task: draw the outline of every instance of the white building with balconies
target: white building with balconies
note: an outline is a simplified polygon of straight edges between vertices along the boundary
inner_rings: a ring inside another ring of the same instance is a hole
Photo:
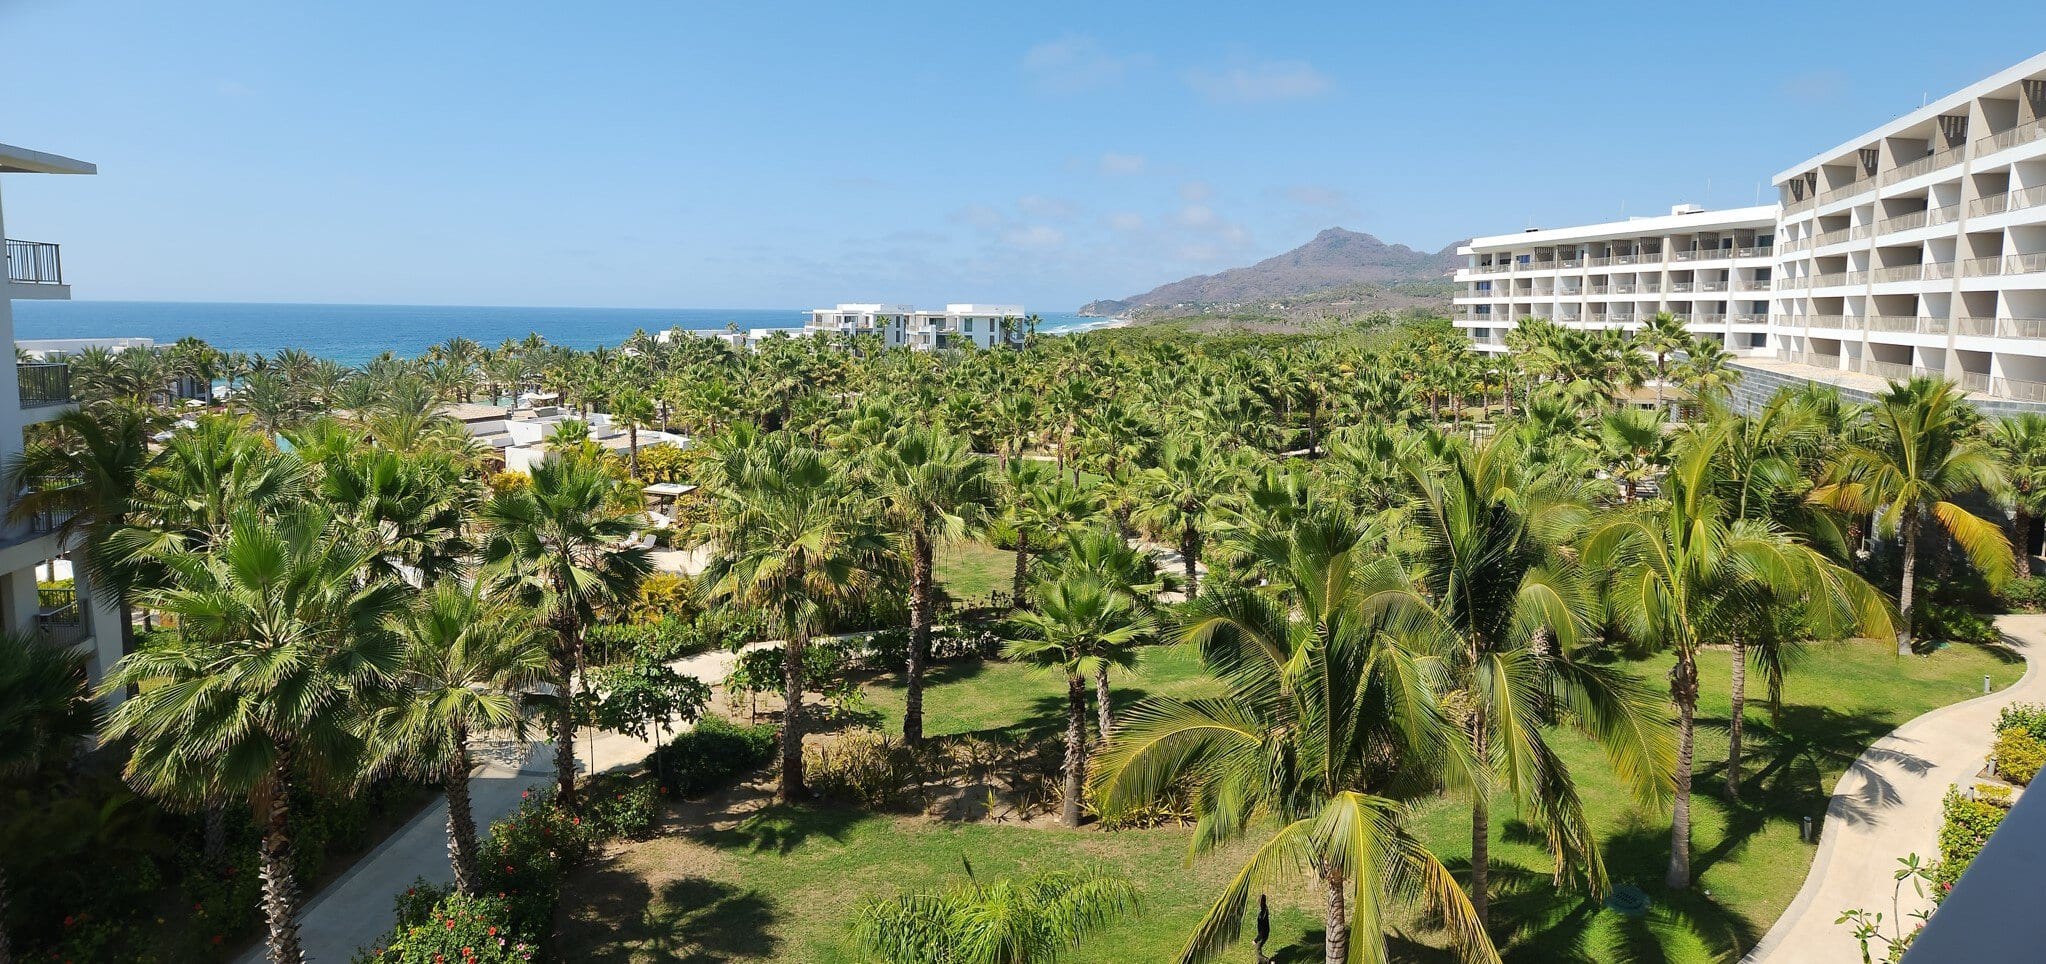
[[[811,335],[875,336],[887,347],[908,347],[923,350],[969,347],[987,348],[1024,342],[1023,306],[961,303],[949,304],[942,309],[919,309],[903,304],[860,303],[813,309],[804,330]]]
[[[1523,318],[1546,318],[1567,328],[1637,330],[1647,318],[1664,311],[1686,321],[1694,334],[1721,340],[1734,354],[1749,355],[1766,350],[1776,211],[1774,205],[1710,212],[1686,204],[1663,216],[1477,238],[1458,251],[1467,261],[1454,275],[1461,288],[1454,297],[1454,325],[1470,332],[1475,348],[1491,352],[1506,351],[1505,334]]]
[[[37,634],[51,644],[80,647],[91,656],[91,674],[96,681],[123,654],[124,640],[118,609],[109,593],[94,593],[88,574],[66,558],[73,548],[61,542],[62,519],[45,516],[13,518],[18,492],[0,493],[0,585],[0,631]],[[0,366],[0,464],[6,464],[23,450],[28,428],[56,417],[72,408],[67,365],[51,360]],[[5,219],[4,196],[0,196],[0,238],[4,238],[6,272],[0,298],[0,338],[14,345],[13,300],[68,299],[71,292],[63,274],[59,247],[54,243],[14,240]],[[0,175],[37,174],[95,175],[94,165],[64,157],[0,144]],[[11,391],[4,383],[10,375],[16,383]],[[60,583],[66,575],[74,579],[69,586]]]

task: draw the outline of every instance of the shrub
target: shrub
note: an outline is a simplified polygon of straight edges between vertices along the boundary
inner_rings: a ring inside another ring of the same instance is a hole
[[[762,725],[740,725],[716,716],[702,718],[690,732],[680,735],[656,751],[657,758],[649,764],[660,776],[663,792],[682,797],[698,796],[726,786],[736,777],[762,765],[773,756],[777,741],[776,727]]]
[[[658,816],[657,792],[653,781],[640,776],[603,775],[591,780],[583,792],[584,812],[597,833],[606,838],[644,838],[651,833]]]
[[[507,901],[511,921],[520,934],[547,934],[561,884],[570,870],[589,856],[599,838],[595,828],[555,805],[550,797],[530,795],[514,813],[494,823],[481,848],[480,861],[484,878],[482,891]]]
[[[495,964],[535,960],[537,945],[521,936],[529,932],[516,925],[511,902],[496,897],[447,894],[429,908],[422,920],[401,921],[383,946],[355,956],[357,964]],[[401,913],[407,909],[401,898]]]
[[[2028,785],[2046,763],[2046,745],[2025,729],[2013,727],[2000,732],[1991,752],[1997,774],[2004,779],[2019,786]]]
[[[2002,708],[1993,731],[1999,734],[2012,729],[2022,729],[2041,741],[2046,741],[2046,704],[2030,703],[2013,703]]]
[[[1942,901],[1981,850],[2010,809],[2009,796],[1970,799],[1955,788],[1949,788],[1943,802],[1943,822],[1938,836],[1939,862],[1934,871],[1934,897]]]
[[[1999,591],[1999,596],[2009,608],[2021,611],[2036,612],[2046,608],[2046,575],[2035,575],[2026,578],[2009,580]]]
[[[1921,636],[1953,642],[1993,645],[2002,638],[1990,618],[1969,608],[1941,602],[1930,602],[1917,615]]]
[[[935,747],[919,753],[872,730],[859,730],[847,734],[830,745],[806,748],[806,779],[811,789],[822,798],[876,808],[896,808],[915,804],[920,808],[926,804],[922,775],[937,771]]]

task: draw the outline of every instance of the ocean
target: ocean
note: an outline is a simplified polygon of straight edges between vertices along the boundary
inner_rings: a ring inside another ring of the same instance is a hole
[[[359,365],[386,351],[412,357],[455,336],[465,336],[489,348],[537,332],[551,343],[582,349],[618,345],[636,330],[720,329],[733,322],[743,328],[802,326],[808,315],[802,310],[565,308],[24,300],[13,304],[17,340],[101,337],[149,337],[162,346],[193,335],[222,350],[270,353],[293,347],[349,365]],[[1040,333],[1062,333],[1100,327],[1108,320],[1042,311]]]

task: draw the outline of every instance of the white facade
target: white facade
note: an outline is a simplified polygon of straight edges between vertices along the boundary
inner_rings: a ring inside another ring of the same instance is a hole
[[[904,304],[850,303],[812,310],[806,331],[813,334],[846,335],[871,335],[879,338],[885,346],[929,350],[973,346],[985,349],[1002,344],[1021,344],[1024,338],[1022,306],[961,303],[949,304],[942,309],[918,309]]]
[[[1467,249],[1454,316],[1482,350],[1504,351],[1503,336],[1519,317],[1538,316],[1577,326],[1633,327],[1650,308],[1681,314],[1688,295],[1693,331],[1723,337],[1749,368],[1870,391],[1915,374],[1943,374],[1989,405],[2046,405],[2046,54],[2041,54],[1798,163],[1774,176],[1777,205],[1476,239]],[[1723,251],[1731,233],[1733,257],[1688,261],[1690,289],[1676,256],[1694,239],[1716,240]],[[1717,313],[1700,288],[1724,280]],[[1588,287],[1584,298],[1565,294],[1575,281]],[[1634,264],[1620,265],[1623,250],[1636,251]],[[1638,260],[1660,253],[1653,270]]]
[[[55,562],[66,553],[54,530],[60,519],[38,518],[17,522],[0,522],[0,630],[38,634],[52,644],[80,647],[91,656],[90,672],[95,682],[123,653],[118,611],[109,595],[94,593],[87,576],[79,571],[71,589],[39,590],[38,576],[61,575]],[[12,460],[24,448],[26,428],[72,409],[66,365],[39,361],[0,366],[0,465]],[[0,236],[5,238],[6,270],[0,295],[0,338],[14,344],[13,300],[70,298],[57,244],[14,239],[5,220],[4,197],[0,197]],[[0,175],[33,174],[91,175],[97,171],[90,163],[0,144]],[[16,493],[0,493],[0,509],[10,508]]]
[[[1774,333],[1783,361],[1823,372],[1900,378],[1919,373],[1943,374],[1970,391],[2001,401],[2046,402],[2046,54],[2042,54],[1799,163],[1774,176],[1782,207]]]
[[[1637,330],[1648,317],[1666,311],[1686,321],[1696,335],[1719,338],[1729,350],[1745,355],[1766,350],[1775,214],[1774,205],[1721,211],[1681,206],[1664,216],[1478,238],[1458,250],[1467,262],[1454,277],[1463,287],[1454,299],[1453,323],[1470,332],[1475,348],[1491,352],[1506,351],[1505,334],[1523,317],[1547,318],[1569,328]]]

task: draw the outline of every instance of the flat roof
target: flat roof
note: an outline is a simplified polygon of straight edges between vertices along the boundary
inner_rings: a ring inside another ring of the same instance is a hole
[[[1779,185],[1810,170],[1841,156],[1850,154],[1871,141],[1882,139],[1927,122],[1977,98],[2046,70],[2046,53],[2041,53],[1975,83],[1926,104],[1889,122],[1848,140],[1829,150],[1821,152],[1775,175],[1771,183]],[[1984,135],[1971,132],[1971,139]]]
[[[42,152],[0,143],[0,173],[31,173],[92,175],[97,173],[96,165],[64,156]]]
[[[1711,210],[1690,213],[1634,218],[1611,222],[1480,237],[1459,248],[1459,253],[1469,253],[1475,250],[1659,233],[1672,230],[1707,230],[1766,226],[1773,227],[1777,216],[1777,205],[1770,204],[1743,208]]]

